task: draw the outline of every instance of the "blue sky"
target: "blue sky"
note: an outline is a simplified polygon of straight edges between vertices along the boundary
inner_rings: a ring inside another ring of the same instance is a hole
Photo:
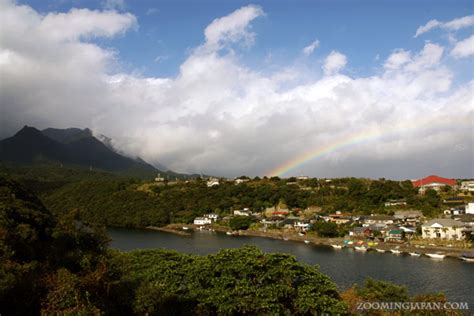
[[[369,74],[377,69],[377,57],[384,60],[395,48],[420,49],[426,40],[447,41],[445,36],[440,30],[435,30],[428,36],[413,38],[415,30],[421,25],[432,19],[446,21],[473,13],[474,1],[447,1],[431,0],[421,1],[403,0],[399,1],[387,0],[355,1],[348,0],[304,1],[221,1],[213,0],[199,1],[110,1],[118,4],[114,9],[134,14],[138,21],[138,28],[119,37],[97,41],[102,45],[112,47],[119,52],[123,67],[142,73],[146,76],[174,76],[178,74],[179,66],[187,57],[191,49],[204,41],[203,29],[215,19],[224,16],[241,7],[251,4],[261,5],[266,15],[254,21],[251,27],[258,37],[251,49],[241,50],[240,57],[245,64],[257,68],[271,57],[272,65],[284,65],[289,61],[301,58],[301,49],[317,39],[321,42],[315,54],[301,61],[310,67],[334,49],[342,52],[350,57],[350,70],[359,74]],[[53,11],[66,12],[75,7],[100,10],[107,6],[107,1],[21,1],[44,13]],[[473,30],[465,29],[459,32],[460,37],[470,34]]]
[[[128,0],[76,1],[26,1],[0,0],[0,51],[1,99],[0,136],[7,137],[26,124],[40,128],[89,127],[97,134],[111,136],[118,151],[130,156],[139,156],[152,163],[161,163],[178,172],[214,174],[220,176],[267,175],[281,169],[281,176],[306,175],[320,177],[351,176],[397,178],[419,178],[431,173],[449,177],[474,177],[474,14],[472,1],[253,1],[134,1]]]

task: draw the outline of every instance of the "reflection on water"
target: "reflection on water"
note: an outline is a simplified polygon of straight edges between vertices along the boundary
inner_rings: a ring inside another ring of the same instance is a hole
[[[278,252],[292,254],[300,261],[313,265],[318,265],[321,271],[330,276],[342,290],[356,283],[362,283],[365,278],[369,277],[386,280],[408,286],[410,293],[444,292],[450,301],[462,301],[469,302],[470,307],[474,305],[474,264],[467,263],[456,259],[434,260],[424,257],[416,257],[368,252],[356,252],[350,249],[334,250],[330,247],[308,245],[301,242],[285,241],[254,237],[241,236],[237,237],[208,232],[196,232],[187,237],[156,231],[132,229],[124,229],[108,228],[108,234],[112,238],[111,247],[126,251],[150,248],[162,248],[200,255],[214,253],[223,248],[236,248],[246,245],[254,245],[266,252]]]

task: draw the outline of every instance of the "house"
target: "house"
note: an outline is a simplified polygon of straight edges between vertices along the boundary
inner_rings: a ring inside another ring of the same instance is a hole
[[[396,211],[394,214],[394,218],[398,221],[403,225],[415,227],[420,222],[423,217],[423,215],[421,211],[417,210],[406,210],[402,211]]]
[[[465,233],[470,228],[461,222],[451,219],[442,219],[438,218],[431,220],[422,225],[422,239],[434,239],[455,240],[459,240],[464,239]]]
[[[249,181],[251,179],[243,178],[238,178],[234,180],[234,181],[235,184],[239,184],[244,183]]]
[[[244,210],[235,210],[233,211],[233,215],[238,216],[249,216],[251,215],[251,211],[247,208],[242,209]]]
[[[407,203],[405,199],[391,199],[393,200],[388,200],[388,201],[384,203],[385,207],[398,206],[402,205],[406,205]]]
[[[366,238],[371,236],[372,234],[372,229],[368,227],[355,227],[349,232],[349,236],[355,237],[359,237]]]
[[[405,234],[403,230],[401,229],[392,229],[388,231],[385,237],[385,241],[394,242],[399,242],[404,240],[404,236]]]
[[[212,220],[210,218],[204,217],[196,217],[194,220],[194,225],[200,225],[198,226],[208,225],[212,223]]]
[[[469,226],[473,226],[474,228],[474,214],[460,214],[462,215],[455,216],[453,219],[458,221],[462,223],[464,225]]]
[[[298,220],[294,222],[294,227],[296,230],[305,232],[308,231],[311,226],[308,222],[302,220]]]
[[[164,182],[165,180],[165,178],[160,176],[162,175],[160,174],[159,173],[155,179],[154,178],[155,182]]]
[[[373,215],[371,216],[366,218],[364,222],[364,226],[374,225],[378,224],[387,226],[390,225],[394,224],[397,221],[395,217],[394,216],[384,215]]]
[[[214,213],[211,213],[203,215],[203,217],[208,218],[212,221],[214,222],[218,220],[219,216],[219,215]]]
[[[333,214],[329,214],[327,221],[335,223],[339,225],[340,224],[344,224],[348,223],[352,221],[352,215],[349,213],[343,213],[339,211],[337,211],[337,212]]]
[[[468,181],[462,181],[461,184],[461,190],[465,192],[474,192],[474,180],[470,180]]]
[[[268,228],[268,226],[279,226],[280,224],[283,220],[281,217],[277,216],[274,217],[261,219],[260,223],[264,225],[265,228]]]
[[[218,186],[219,184],[219,180],[214,178],[212,178],[208,180],[207,183],[207,187],[209,187]]]
[[[451,208],[443,211],[444,214],[449,216],[454,215],[460,215],[465,213],[465,210],[461,208]]]
[[[441,177],[434,175],[430,175],[430,176],[417,180],[412,180],[412,183],[414,187],[419,188],[420,193],[424,192],[428,189],[432,189],[438,191],[439,191],[446,186],[448,186],[453,187],[457,185],[457,183],[455,179],[450,179]]]
[[[468,203],[465,208],[465,213],[468,214],[474,214],[474,203]]]

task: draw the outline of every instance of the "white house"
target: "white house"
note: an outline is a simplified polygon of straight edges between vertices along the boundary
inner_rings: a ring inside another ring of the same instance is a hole
[[[211,178],[213,179],[209,179],[207,182],[207,186],[209,187],[218,186],[219,184],[219,180],[217,179]]]
[[[243,209],[245,210],[235,210],[233,211],[233,215],[238,216],[250,216],[251,214],[251,212],[247,209]]]
[[[298,230],[305,231],[309,230],[310,226],[310,224],[299,220],[294,222],[294,228]]]
[[[212,222],[213,221],[209,218],[205,217],[196,217],[194,220],[194,224],[197,225],[201,225],[199,226],[211,224]]]
[[[236,184],[239,184],[244,183],[250,181],[250,179],[244,178],[238,178],[234,180],[235,185]]]
[[[451,219],[442,219],[438,218],[429,221],[422,225],[422,239],[436,239],[455,240],[459,240],[464,239],[464,232],[469,231],[468,227],[462,223],[458,221]]]
[[[203,217],[208,218],[212,221],[217,221],[219,217],[219,215],[214,213],[211,213],[203,215]]]
[[[469,192],[474,192],[474,181],[472,180],[468,181],[462,181],[461,184],[461,190]]]
[[[468,203],[465,208],[465,213],[468,214],[474,214],[474,203]]]

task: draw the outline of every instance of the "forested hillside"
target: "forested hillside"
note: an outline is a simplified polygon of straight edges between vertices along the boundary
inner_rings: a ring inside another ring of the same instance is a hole
[[[298,181],[294,179],[264,178],[257,178],[241,184],[222,180],[220,185],[207,188],[206,181],[198,180],[157,183],[113,175],[108,173],[73,169],[44,167],[44,168],[27,168],[3,169],[4,172],[12,175],[24,185],[36,193],[47,207],[57,214],[65,214],[74,210],[78,217],[88,222],[121,227],[142,227],[151,225],[160,226],[175,222],[190,222],[196,217],[211,212],[226,215],[236,209],[249,208],[255,211],[261,211],[268,207],[278,206],[287,208],[296,213],[308,207],[317,207],[321,213],[331,213],[335,211],[350,212],[354,214],[389,213],[393,212],[395,208],[386,208],[383,203],[391,199],[405,199],[407,204],[404,208],[422,210],[425,215],[434,216],[442,210],[442,196],[433,191],[429,191],[423,196],[418,195],[410,181],[394,181],[382,179],[376,180],[349,178],[327,180],[321,179],[313,179]],[[449,196],[450,192],[444,192],[443,196]]]
[[[89,315],[103,313],[109,315],[152,314],[156,315],[223,314],[281,314],[294,315],[330,313],[343,314],[347,312],[347,306],[341,299],[334,283],[316,268],[298,263],[294,257],[282,254],[266,254],[253,247],[220,251],[216,254],[201,257],[160,250],[119,253],[106,249],[107,243],[102,231],[74,219],[74,213],[59,217],[51,214],[35,196],[13,181],[0,175],[0,314],[8,315],[65,314]]]

